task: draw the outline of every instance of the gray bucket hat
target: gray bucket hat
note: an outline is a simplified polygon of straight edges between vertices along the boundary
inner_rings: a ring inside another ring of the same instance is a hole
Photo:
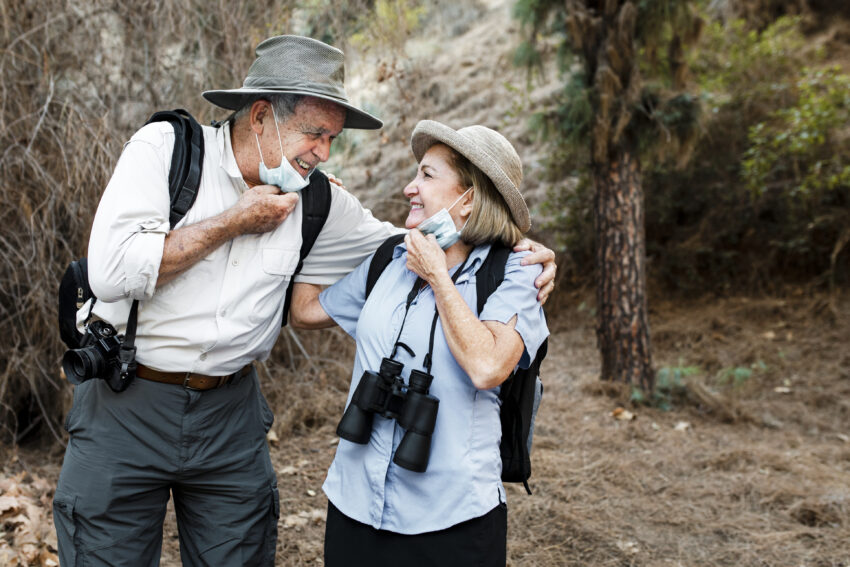
[[[514,221],[523,233],[527,232],[531,226],[529,211],[519,190],[522,180],[522,164],[517,152],[508,140],[496,131],[481,125],[474,125],[455,130],[438,122],[430,120],[422,120],[416,126],[411,137],[411,146],[416,159],[420,161],[428,149],[436,143],[443,143],[467,158],[489,178],[500,193],[508,206]]]
[[[305,95],[331,101],[345,108],[347,112],[344,128],[357,129],[377,129],[382,127],[382,121],[349,103],[344,86],[344,55],[342,51],[312,38],[284,34],[264,40],[256,49],[257,58],[250,68],[241,88],[226,90],[213,90],[204,92],[203,96],[215,105],[232,110],[237,110],[260,95],[285,93]]]

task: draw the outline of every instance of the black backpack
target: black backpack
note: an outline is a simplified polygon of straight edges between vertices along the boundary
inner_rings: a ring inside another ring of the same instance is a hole
[[[152,115],[145,125],[155,122],[166,121],[172,124],[176,136],[169,173],[169,188],[171,207],[169,220],[172,229],[185,215],[195,202],[200,184],[204,155],[204,140],[202,127],[186,110],[178,109],[171,111],[161,111]],[[78,332],[76,325],[76,312],[91,298],[96,301],[88,282],[86,257],[70,263],[60,283],[58,297],[58,313],[60,336],[69,349],[76,349],[84,346],[85,335]],[[303,205],[302,240],[299,262],[287,289],[282,325],[286,325],[290,304],[294,276],[302,270],[304,260],[312,248],[328,216],[331,203],[331,191],[328,178],[319,171],[314,171],[310,178],[310,185],[300,193]],[[138,301],[134,301],[130,312],[136,312]],[[128,324],[128,339],[131,334]]]
[[[500,414],[502,434],[500,449],[502,464],[502,481],[507,482],[522,482],[528,494],[532,494],[528,484],[531,473],[531,463],[530,459],[535,419],[543,391],[543,386],[539,376],[540,365],[547,353],[548,338],[539,347],[535,358],[527,369],[518,368],[501,386],[499,397],[502,403]],[[477,309],[480,314],[487,300],[503,281],[505,265],[511,250],[503,245],[493,245],[477,274],[476,281]],[[392,259],[393,250],[404,238],[404,234],[392,236],[382,243],[371,260],[367,276],[366,291],[367,298],[386,267]]]

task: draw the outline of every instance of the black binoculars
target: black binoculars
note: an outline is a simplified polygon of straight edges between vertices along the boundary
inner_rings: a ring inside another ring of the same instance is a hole
[[[397,420],[398,424],[406,430],[393,459],[397,465],[415,472],[425,472],[429,458],[431,438],[435,426],[439,400],[428,393],[433,378],[430,374],[417,370],[412,370],[407,387],[400,376],[404,364],[385,357],[381,363],[379,372],[365,371],[337,428],[338,437],[359,444],[366,444],[370,438],[374,414]]]

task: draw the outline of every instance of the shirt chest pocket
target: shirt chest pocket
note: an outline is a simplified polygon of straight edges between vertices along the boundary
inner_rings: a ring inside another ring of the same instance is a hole
[[[266,247],[262,249],[262,268],[265,273],[272,276],[292,276],[297,266],[299,259],[299,250]]]

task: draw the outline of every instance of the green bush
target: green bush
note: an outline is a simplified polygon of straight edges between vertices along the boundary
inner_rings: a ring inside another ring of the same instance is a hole
[[[761,32],[749,30],[743,21],[707,25],[699,50],[692,57],[691,66],[708,110],[705,131],[687,168],[678,169],[674,163],[657,162],[648,168],[645,182],[647,203],[647,247],[653,276],[667,287],[684,291],[774,288],[786,282],[807,282],[827,272],[844,221],[839,213],[847,202],[848,150],[840,142],[841,125],[847,123],[847,80],[834,70],[805,69],[823,59],[823,52],[808,45],[797,18],[780,18]]]

